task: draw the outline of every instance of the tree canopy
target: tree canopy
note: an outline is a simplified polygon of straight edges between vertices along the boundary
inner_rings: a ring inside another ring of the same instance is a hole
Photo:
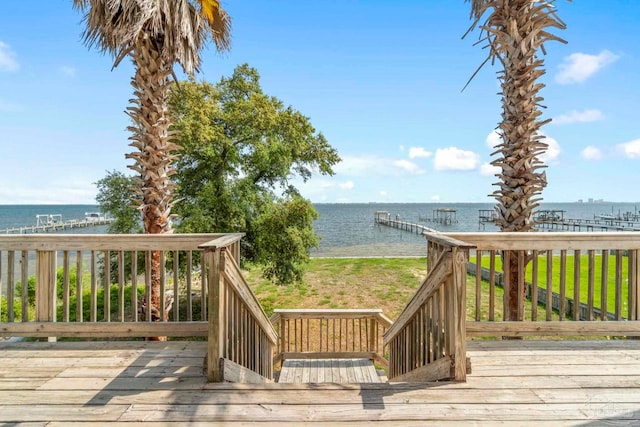
[[[174,122],[172,129],[177,132],[176,143],[182,147],[176,165],[177,196],[179,201],[173,209],[179,218],[178,232],[247,232],[243,243],[244,255],[249,259],[271,264],[266,275],[282,282],[289,282],[300,277],[300,265],[308,256],[309,249],[317,245],[318,240],[312,229],[312,221],[317,215],[310,202],[301,197],[298,190],[292,183],[293,177],[307,181],[314,172],[327,175],[334,174],[332,168],[340,159],[335,149],[331,147],[324,136],[313,127],[308,117],[274,97],[264,93],[260,85],[260,77],[256,69],[246,64],[237,67],[231,76],[213,84],[191,80],[176,85],[169,98],[170,111]]]

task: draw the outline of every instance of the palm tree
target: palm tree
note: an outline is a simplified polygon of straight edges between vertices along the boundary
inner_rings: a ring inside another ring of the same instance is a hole
[[[548,40],[565,41],[548,32],[550,28],[565,29],[565,24],[557,17],[553,0],[465,0],[471,3],[472,28],[480,26],[480,42],[486,42],[489,49],[488,57],[480,67],[490,61],[499,60],[503,67],[498,74],[501,85],[502,111],[502,120],[498,126],[502,141],[496,148],[498,157],[491,163],[499,169],[499,187],[492,195],[496,200],[497,223],[502,231],[525,232],[534,231],[533,211],[540,205],[542,191],[546,184],[546,176],[542,170],[545,166],[539,157],[548,148],[539,129],[551,119],[541,120],[540,102],[544,99],[538,93],[545,86],[537,80],[545,74],[543,61],[539,56],[540,51],[545,52],[544,45]],[[503,255],[507,261],[503,268],[508,277],[508,308],[504,313],[505,320],[522,320],[524,294],[518,293],[518,284],[530,255],[519,250]],[[480,19],[488,13],[486,20],[479,25]]]
[[[170,178],[175,172],[173,165],[179,146],[173,143],[169,129],[171,124],[167,106],[168,92],[174,64],[179,63],[188,75],[198,70],[200,63],[200,52],[210,37],[219,51],[228,50],[230,39],[230,19],[217,0],[73,0],[74,7],[83,13],[86,26],[83,36],[85,43],[90,47],[96,46],[100,51],[109,53],[114,57],[114,68],[127,56],[131,57],[135,68],[135,74],[130,81],[135,93],[127,112],[133,123],[129,128],[131,145],[137,150],[125,156],[136,161],[130,168],[137,172],[135,191],[142,216],[145,234],[172,233],[171,216],[175,185]],[[150,305],[155,313],[167,313],[161,305],[160,286],[160,253],[155,251],[151,258],[151,285]]]

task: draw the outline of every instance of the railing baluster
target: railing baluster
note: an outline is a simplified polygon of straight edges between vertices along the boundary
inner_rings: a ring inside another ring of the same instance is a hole
[[[111,262],[110,251],[106,250],[108,251],[103,251],[103,265],[104,263],[103,272],[104,270],[103,279],[103,320],[107,322],[111,322],[111,304],[110,306],[111,300],[111,276]]]
[[[96,252],[92,250],[90,256],[90,261],[91,265],[90,270],[91,281],[90,300],[90,322],[97,322],[97,302],[98,284],[97,261],[96,256]]]
[[[140,308],[138,305],[138,251],[130,251],[131,257],[131,316],[134,322],[138,322],[138,312]]]
[[[476,258],[475,269],[476,273],[475,278],[475,305],[476,303],[475,312],[475,320],[480,322],[481,318],[481,312],[482,300],[481,296],[482,288],[482,251],[477,249],[476,254]]]
[[[495,288],[496,268],[495,264],[496,256],[496,250],[490,250],[490,262],[489,285],[490,289],[489,294],[489,320],[494,322],[495,318],[495,300],[496,299],[495,292]]]
[[[601,316],[601,320],[605,321],[608,320],[608,286],[609,254],[608,250],[602,250],[601,261],[601,297],[600,306]]]
[[[580,311],[580,300],[581,282],[580,278],[581,266],[581,250],[574,250],[574,275],[573,284],[574,288],[573,299],[573,311],[572,316],[573,320],[581,320]]]
[[[159,289],[160,307],[159,311],[160,321],[163,322],[167,320],[167,314],[165,309],[166,293],[166,255],[165,251],[160,251],[159,256],[160,278]],[[201,320],[206,320],[205,318]]]
[[[21,253],[21,281],[22,285],[20,303],[21,305],[22,321],[26,323],[29,319],[28,300],[29,300],[28,296],[29,266],[29,262],[28,251],[23,250]]]
[[[84,322],[83,313],[83,284],[82,280],[83,274],[83,253],[79,249],[76,253],[76,318],[76,322]]]
[[[180,300],[179,277],[179,251],[175,250],[173,253],[173,292],[174,296],[173,311],[173,321],[180,321]]]
[[[125,315],[125,256],[124,251],[120,250],[117,254],[118,260],[118,316],[120,322],[126,322]]]
[[[566,257],[566,250],[560,250],[560,263],[559,296],[559,320],[565,320],[567,310],[566,309],[566,270],[567,266]]]
[[[192,287],[192,282],[193,260],[193,254],[191,250],[188,250],[186,256],[186,312],[187,321],[193,321],[193,310]],[[201,305],[205,305],[203,300]],[[202,276],[206,273],[202,272]]]
[[[65,250],[63,253],[63,300],[62,315],[63,315],[62,322],[69,322],[70,308],[70,270],[69,272],[70,266],[69,251]]]
[[[595,250],[589,250],[588,253],[588,319],[586,320],[593,321],[594,319],[595,292]]]
[[[618,321],[622,320],[622,281],[623,277],[622,264],[622,250],[615,250],[615,259],[616,263],[615,270],[615,317]]]
[[[638,320],[638,250],[630,250],[627,255],[629,264],[628,268],[629,274],[629,289],[628,293],[629,299],[629,315],[628,313],[629,320]]]
[[[546,320],[548,321],[552,320],[553,298],[553,250],[547,250],[546,265]]]
[[[532,253],[532,273],[531,296],[531,320],[536,322],[537,318],[537,314],[539,294],[538,292],[539,288],[539,253],[536,249]]]

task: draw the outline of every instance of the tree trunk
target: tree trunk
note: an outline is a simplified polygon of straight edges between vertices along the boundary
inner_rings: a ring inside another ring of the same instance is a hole
[[[132,133],[130,145],[138,150],[125,156],[135,160],[135,164],[129,167],[138,173],[135,191],[140,203],[145,233],[152,234],[172,233],[170,215],[175,186],[170,178],[175,172],[173,163],[177,156],[173,152],[180,148],[171,142],[169,132],[170,121],[167,106],[168,92],[170,84],[169,79],[172,63],[161,55],[162,41],[152,39],[143,34],[137,42],[132,55],[136,71],[131,83],[134,89],[133,105],[126,109],[134,124],[128,128]],[[160,295],[161,266],[161,253],[154,250],[151,260],[151,294],[149,299],[154,321],[166,320],[168,314],[165,309],[164,296]],[[167,337],[155,337],[163,341]]]

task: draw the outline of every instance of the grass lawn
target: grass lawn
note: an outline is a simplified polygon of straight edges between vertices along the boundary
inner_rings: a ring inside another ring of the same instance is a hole
[[[615,313],[616,297],[616,287],[615,278],[616,256],[611,254],[607,257],[608,267],[605,274],[607,308],[608,312]],[[580,299],[581,303],[587,303],[589,294],[589,255],[581,254],[579,260],[579,281]],[[593,285],[594,307],[601,307],[603,264],[603,257],[599,254],[595,254],[593,265],[594,278]],[[566,263],[565,296],[573,299],[575,283],[574,284],[575,259],[574,255],[566,254]],[[628,310],[628,287],[624,285],[628,284],[628,260],[627,256],[621,256],[622,285],[621,290],[621,308],[624,316]],[[552,273],[552,291],[560,294],[560,271],[561,259],[560,255],[554,254],[551,265]],[[547,270],[548,264],[546,254],[538,257],[538,286],[547,289]],[[532,279],[533,262],[529,262],[527,266],[526,280],[531,283]],[[489,268],[489,256],[483,256],[482,263],[483,268]],[[496,271],[502,271],[502,265],[500,257],[496,257]],[[475,258],[471,257],[470,261],[475,263]]]
[[[313,258],[307,268],[303,283],[286,286],[278,286],[262,278],[258,267],[252,267],[245,271],[245,277],[268,314],[272,315],[274,308],[332,308],[380,308],[390,319],[395,320],[415,293],[426,274],[426,258]],[[467,318],[472,321],[475,317],[475,277],[468,275],[467,280]],[[488,320],[489,306],[489,284],[483,281],[481,289],[481,320]],[[495,320],[502,320],[502,304],[503,292],[501,288],[495,287]],[[539,317],[544,318],[544,307],[538,306]],[[530,319],[531,303],[527,304],[526,316]]]

